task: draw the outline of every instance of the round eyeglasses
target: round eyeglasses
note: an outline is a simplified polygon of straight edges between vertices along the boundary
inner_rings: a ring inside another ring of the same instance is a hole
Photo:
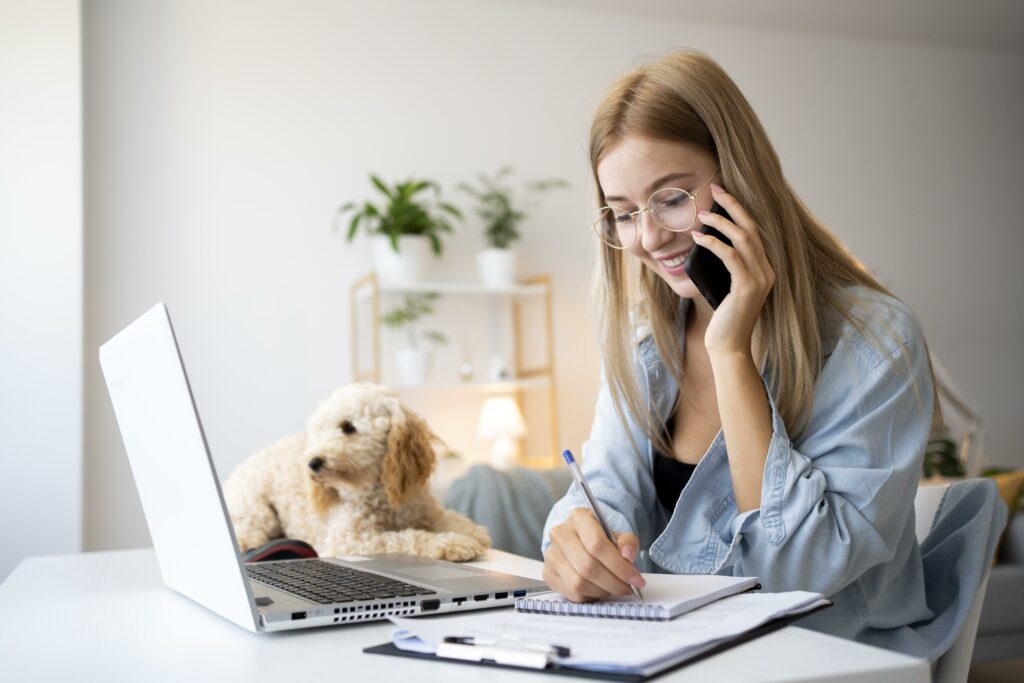
[[[694,193],[678,188],[663,188],[656,191],[649,198],[646,208],[631,212],[612,206],[604,206],[596,211],[591,222],[591,230],[608,246],[615,249],[627,249],[634,243],[640,230],[640,221],[643,213],[648,212],[658,225],[672,232],[684,232],[692,229],[696,224],[697,215],[696,200],[715,176],[719,173],[720,167]]]

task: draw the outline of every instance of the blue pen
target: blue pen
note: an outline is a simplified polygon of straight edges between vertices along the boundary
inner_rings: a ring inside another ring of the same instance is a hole
[[[618,548],[614,535],[605,521],[599,509],[595,499],[583,475],[570,450],[563,451],[563,457],[569,467],[575,481],[584,494],[591,510],[601,526],[608,539]],[[629,585],[633,593],[643,604],[644,599],[639,588]]]

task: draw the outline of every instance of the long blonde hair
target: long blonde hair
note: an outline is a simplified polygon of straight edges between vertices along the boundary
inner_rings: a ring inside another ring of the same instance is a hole
[[[598,162],[611,146],[630,134],[687,143],[704,151],[719,161],[721,182],[759,225],[766,254],[777,277],[755,327],[755,348],[760,349],[759,367],[771,367],[772,396],[792,439],[798,438],[806,427],[813,403],[814,384],[823,364],[823,333],[818,306],[831,307],[858,329],[866,332],[866,326],[854,313],[850,300],[840,292],[844,286],[856,285],[893,296],[803,204],[786,181],[777,156],[762,125],[738,87],[715,61],[697,50],[681,50],[630,72],[615,82],[595,113],[590,136],[590,156],[598,207],[606,204],[597,174]],[[645,405],[632,364],[636,314],[650,327],[659,354],[680,387],[683,379],[683,360],[676,328],[679,298],[661,277],[599,241],[594,281],[594,293],[606,376],[616,410],[624,424],[627,411],[661,452],[671,452],[662,428],[667,415],[652,415]],[[941,419],[933,381],[934,421]]]

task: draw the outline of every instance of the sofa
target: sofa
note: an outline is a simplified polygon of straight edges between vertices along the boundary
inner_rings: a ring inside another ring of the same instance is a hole
[[[979,623],[973,658],[973,662],[984,662],[1002,659],[1024,657],[1024,511],[1018,511],[1010,519],[997,555],[997,562],[992,569]]]

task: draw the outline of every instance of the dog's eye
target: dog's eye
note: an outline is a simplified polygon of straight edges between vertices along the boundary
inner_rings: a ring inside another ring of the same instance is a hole
[[[344,434],[349,435],[354,433],[357,431],[355,427],[350,420],[344,420],[339,424],[339,428],[341,429]]]

